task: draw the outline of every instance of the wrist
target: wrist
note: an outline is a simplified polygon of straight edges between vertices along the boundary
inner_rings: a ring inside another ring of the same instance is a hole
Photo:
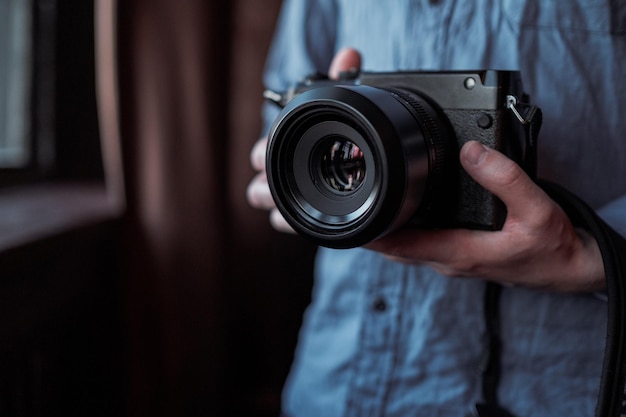
[[[581,248],[578,261],[575,265],[578,273],[576,275],[581,290],[585,292],[595,292],[605,290],[605,275],[603,259],[598,245],[594,237],[586,229],[577,228],[576,231],[581,243]]]

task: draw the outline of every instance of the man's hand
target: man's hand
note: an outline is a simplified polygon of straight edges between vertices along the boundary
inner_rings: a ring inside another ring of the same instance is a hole
[[[601,256],[595,240],[583,231],[575,229],[562,209],[543,192],[524,172],[518,165],[499,152],[484,146],[477,142],[469,142],[461,148],[460,161],[465,171],[480,184],[500,198],[507,207],[507,218],[501,231],[481,231],[461,229],[440,230],[434,231],[429,230],[403,229],[370,243],[368,247],[401,262],[428,265],[444,275],[482,278],[508,284],[562,291],[595,291],[604,288],[604,272]]]
[[[270,210],[270,223],[276,230],[289,233],[295,233],[294,231],[277,209],[270,191],[265,169],[265,157],[268,137],[262,137],[253,147],[250,157],[253,168],[258,172],[249,185],[247,189],[247,198],[250,205],[256,208]]]

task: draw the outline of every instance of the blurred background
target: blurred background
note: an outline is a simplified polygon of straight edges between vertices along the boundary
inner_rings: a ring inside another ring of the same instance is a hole
[[[124,0],[0,0],[0,416],[278,416],[281,389],[291,361],[301,317],[310,297],[313,247],[297,237],[282,235],[270,229],[266,213],[248,208],[244,190],[254,174],[249,165],[249,151],[259,135],[263,66],[281,3],[277,0]]]

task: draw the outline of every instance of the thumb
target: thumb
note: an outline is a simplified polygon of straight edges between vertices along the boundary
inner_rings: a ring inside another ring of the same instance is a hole
[[[330,65],[328,73],[329,78],[334,79],[338,79],[341,72],[352,70],[359,70],[361,66],[361,55],[355,48],[346,47],[337,52]]]
[[[460,162],[467,173],[479,184],[502,200],[506,206],[510,216],[521,217],[528,214],[527,210],[529,202],[536,202],[545,200],[545,194],[532,180],[517,163],[496,150],[485,146],[475,141],[470,141],[462,147],[460,155]]]

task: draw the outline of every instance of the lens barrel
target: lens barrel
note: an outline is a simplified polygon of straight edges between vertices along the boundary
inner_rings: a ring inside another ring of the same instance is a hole
[[[320,87],[303,92],[288,103],[272,127],[267,152],[267,172],[270,189],[278,208],[289,224],[298,232],[320,245],[335,248],[349,248],[363,245],[403,225],[430,210],[436,197],[434,190],[446,181],[446,155],[455,141],[450,135],[445,118],[440,111],[419,95],[400,89],[383,89],[362,85]]]

